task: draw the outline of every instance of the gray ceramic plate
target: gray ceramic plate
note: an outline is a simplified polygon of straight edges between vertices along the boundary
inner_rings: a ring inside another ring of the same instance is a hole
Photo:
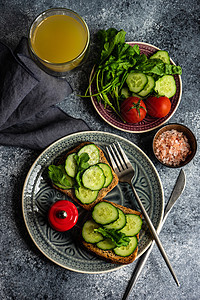
[[[119,265],[108,263],[94,256],[81,247],[78,237],[80,229],[81,222],[86,212],[78,206],[79,218],[77,225],[69,231],[61,233],[55,231],[48,225],[47,216],[49,208],[55,201],[62,199],[68,199],[67,196],[52,188],[49,182],[47,174],[48,166],[57,160],[63,153],[68,151],[84,141],[89,141],[99,145],[106,155],[105,146],[118,140],[131,161],[135,171],[135,175],[133,183],[156,229],[158,228],[163,216],[164,199],[162,185],[158,174],[155,168],[149,159],[137,146],[125,139],[116,135],[104,132],[89,131],[73,134],[65,137],[52,144],[39,156],[32,166],[25,181],[22,198],[22,205],[24,220],[30,235],[36,245],[44,255],[57,264],[70,270],[83,273],[99,273],[113,271],[123,266]],[[107,195],[106,199],[134,209],[139,210],[129,185],[120,183]],[[138,257],[146,250],[151,241],[150,234],[144,222],[140,235],[139,250]]]

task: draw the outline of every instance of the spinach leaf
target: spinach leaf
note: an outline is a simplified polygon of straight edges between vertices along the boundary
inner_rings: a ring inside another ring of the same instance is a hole
[[[74,186],[75,189],[78,189],[81,185],[82,187],[82,181],[81,179],[83,171],[89,167],[90,166],[88,162],[90,158],[88,154],[89,153],[83,153],[79,156],[76,154],[74,157],[75,161],[76,159],[77,167],[77,173],[75,178],[76,182],[76,184]]]
[[[94,229],[95,232],[97,232],[101,233],[104,237],[109,238],[114,242],[117,247],[123,246],[127,246],[129,244],[130,240],[130,238],[125,235],[125,234],[114,229],[111,229],[99,227],[98,229]]]
[[[76,180],[76,184],[75,187],[74,185],[75,189],[77,189],[82,186],[82,182],[81,178],[82,174],[82,171],[78,171],[78,173],[77,173],[75,178]]]
[[[53,183],[55,185],[62,189],[78,188],[82,185],[81,176],[83,171],[89,167],[88,160],[89,162],[89,156],[87,153],[83,153],[79,156],[75,153],[74,159],[76,160],[77,166],[77,173],[75,179],[75,180],[69,176],[66,173],[64,165],[57,165],[59,166],[54,165],[50,165],[48,168],[48,173],[49,177]]]
[[[89,159],[90,159],[88,154],[86,153],[82,153],[79,157],[77,154],[74,156],[75,162],[76,160],[78,172],[81,171],[82,171],[88,168],[89,166],[89,162],[88,164]]]
[[[74,180],[66,174],[65,169],[63,165],[57,165],[59,166],[54,165],[50,165],[48,168],[48,173],[49,177],[53,183],[54,184],[60,188],[63,189],[69,189],[73,187],[74,185]]]

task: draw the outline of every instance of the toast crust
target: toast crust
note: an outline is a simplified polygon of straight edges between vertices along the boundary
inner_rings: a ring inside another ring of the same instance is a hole
[[[94,244],[88,243],[83,240],[83,238],[82,237],[81,241],[84,247],[88,250],[92,252],[96,255],[107,261],[111,263],[120,264],[129,264],[133,262],[136,259],[138,251],[138,245],[132,254],[126,257],[122,257],[118,255],[117,255],[111,250],[104,250],[100,249]],[[102,201],[110,203],[116,207],[120,209],[126,214],[135,214],[140,216],[141,218],[142,216],[143,215],[139,212],[134,210],[115,203],[105,200]],[[139,243],[139,233],[136,235],[137,237]]]
[[[113,178],[113,179],[109,186],[100,190],[97,197],[95,201],[89,204],[84,204],[79,201],[76,197],[75,194],[74,189],[67,189],[65,190],[58,187],[52,183],[53,187],[58,190],[62,192],[68,196],[85,209],[89,211],[99,202],[103,201],[103,199],[118,183],[118,178],[116,174],[113,170],[106,158],[103,152],[98,146],[94,144],[96,146],[99,150],[100,157],[100,161],[101,163],[105,163],[110,166],[112,172]],[[66,158],[68,155],[76,152],[84,146],[88,144],[93,144],[92,142],[83,142],[73,149],[65,154],[59,161],[58,164],[62,164],[65,162]]]

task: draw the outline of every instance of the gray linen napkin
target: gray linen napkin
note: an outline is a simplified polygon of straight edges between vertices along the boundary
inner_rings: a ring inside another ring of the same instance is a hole
[[[54,105],[65,99],[73,90],[65,79],[57,78],[49,75],[37,66],[30,57],[26,38],[22,38],[14,53],[6,46],[0,42],[0,144],[16,146],[40,150],[45,148],[58,139],[75,132],[90,130],[87,125],[82,119],[74,119]]]

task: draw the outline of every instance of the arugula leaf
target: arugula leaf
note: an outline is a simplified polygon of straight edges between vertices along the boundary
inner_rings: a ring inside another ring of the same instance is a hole
[[[135,68],[138,71],[149,74],[153,74],[161,76],[168,75],[174,75],[176,74],[181,75],[182,73],[182,68],[179,66],[172,65],[164,63],[164,62],[159,59],[149,59],[137,65]]]
[[[73,187],[74,185],[74,180],[66,174],[65,169],[63,165],[57,165],[59,166],[54,165],[50,165],[48,168],[48,173],[49,177],[54,184],[60,188],[65,189],[69,189]]]
[[[164,66],[165,64],[159,59],[148,59],[150,60],[146,60],[146,61],[139,64],[135,67],[135,71],[136,69],[137,71],[149,74],[153,73],[154,74],[158,74],[156,75],[163,76],[164,74]]]
[[[112,28],[111,28],[106,31],[105,30],[101,30],[98,32],[98,36],[101,41],[102,45],[103,43],[103,48],[101,52],[101,63],[99,64],[102,64],[105,59],[107,59],[112,52],[116,44],[125,42],[125,38],[126,32],[123,30],[117,31],[116,29]]]
[[[114,242],[117,247],[123,246],[127,246],[129,244],[130,240],[130,238],[125,235],[125,234],[114,229],[111,229],[99,227],[98,229],[94,229],[95,232],[97,232],[101,233],[104,237],[109,238]]]
[[[136,53],[136,54],[140,55],[140,50],[138,45],[136,43],[132,48]]]
[[[182,73],[182,68],[179,66],[172,65],[168,64],[165,64],[165,74],[168,75],[176,75],[174,74],[181,75]]]

